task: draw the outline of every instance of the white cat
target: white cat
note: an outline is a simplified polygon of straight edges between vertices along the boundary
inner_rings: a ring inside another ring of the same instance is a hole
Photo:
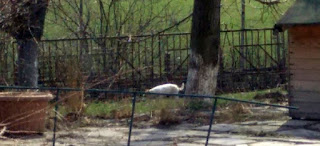
[[[167,83],[168,84],[159,85],[148,90],[146,90],[146,92],[153,93],[171,94],[179,94],[179,92],[184,90],[184,84],[183,82],[180,88],[179,86],[175,84]],[[158,95],[154,95],[152,96],[156,96]],[[160,95],[159,95],[157,96],[162,96]],[[178,98],[177,96],[176,98]]]

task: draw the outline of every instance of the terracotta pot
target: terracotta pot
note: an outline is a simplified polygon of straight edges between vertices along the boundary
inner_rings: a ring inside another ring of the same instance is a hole
[[[0,130],[5,127],[7,133],[27,134],[30,133],[32,134],[37,133],[43,133],[45,130],[45,125],[46,113],[48,105],[48,101],[53,99],[53,95],[49,93],[39,92],[0,92]]]

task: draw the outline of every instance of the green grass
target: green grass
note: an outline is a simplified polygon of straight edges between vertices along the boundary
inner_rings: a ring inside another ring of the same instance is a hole
[[[131,112],[132,106],[131,102],[128,100],[121,100],[123,101],[111,102],[113,101],[105,102],[98,101],[94,102],[89,102],[85,110],[85,115],[92,117],[97,117],[95,116],[104,117],[113,117],[112,113],[113,111],[124,112]],[[150,99],[142,101],[137,101],[135,110],[137,114],[147,113],[148,114],[151,112],[163,109],[164,108],[170,108],[174,109],[176,108],[180,108],[184,106],[184,100],[182,99],[177,100],[168,98],[164,99],[160,99],[152,100]]]
[[[287,92],[280,88],[273,88],[275,89],[259,90],[260,91],[244,92],[239,93],[225,94],[220,95],[218,96],[225,97],[239,99],[244,100],[248,100],[250,101],[254,100],[254,97],[259,94],[260,95],[271,93],[278,92],[283,93]],[[220,105],[225,105],[232,102],[224,100],[219,100],[218,103]]]

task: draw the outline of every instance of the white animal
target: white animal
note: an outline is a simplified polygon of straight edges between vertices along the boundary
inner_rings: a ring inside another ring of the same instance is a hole
[[[180,92],[178,91],[183,91],[184,87],[184,83],[183,82],[180,88],[179,86],[175,84],[167,83],[168,84],[159,85],[148,90],[146,90],[146,92],[153,93],[171,94],[177,94]],[[178,98],[177,96],[176,98]]]

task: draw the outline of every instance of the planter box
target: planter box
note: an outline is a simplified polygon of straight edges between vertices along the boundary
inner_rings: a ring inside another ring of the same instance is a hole
[[[48,105],[49,100],[53,99],[53,95],[49,93],[37,92],[0,92],[0,128],[6,127],[6,133],[19,134],[28,134],[43,133],[45,130],[45,125],[46,113]]]

